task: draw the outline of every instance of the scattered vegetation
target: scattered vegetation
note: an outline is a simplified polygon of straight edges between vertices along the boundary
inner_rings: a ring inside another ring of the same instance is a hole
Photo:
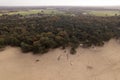
[[[6,15],[15,15],[19,14],[24,16],[34,14],[47,14],[51,15],[49,14],[54,15],[56,14],[65,15],[65,12],[59,11],[60,10],[48,9],[39,9],[37,10],[27,10],[13,11],[8,11],[1,13],[0,12],[0,16],[8,14]]]
[[[120,15],[120,11],[113,11],[105,10],[107,11],[101,10],[97,10],[99,11],[90,11],[86,12],[90,15],[97,16],[107,16],[105,17],[110,16],[119,16]]]

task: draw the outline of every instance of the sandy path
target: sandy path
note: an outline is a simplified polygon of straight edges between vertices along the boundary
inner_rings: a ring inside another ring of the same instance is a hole
[[[65,53],[65,50],[57,49],[53,50],[48,53],[41,56],[42,55],[32,55],[32,53],[24,54],[21,53],[19,49],[15,48],[7,47],[5,51],[0,52],[0,80],[120,80],[120,43],[116,42],[115,40],[111,40],[108,44],[107,42],[104,47],[99,47],[87,49],[80,48],[76,50],[78,51],[76,55],[71,55],[69,54],[69,50],[67,49]]]

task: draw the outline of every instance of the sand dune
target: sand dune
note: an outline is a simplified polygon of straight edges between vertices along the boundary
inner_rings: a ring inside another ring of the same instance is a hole
[[[47,53],[48,54],[40,55],[33,55],[32,53],[22,54],[19,48],[17,48],[7,47],[4,51],[0,52],[0,80],[120,80],[120,43],[114,40],[111,40],[111,41],[107,43],[102,47],[98,47],[86,49],[80,48],[77,49],[77,54],[75,55],[70,55],[69,53],[69,49],[64,50],[58,49],[52,50]]]

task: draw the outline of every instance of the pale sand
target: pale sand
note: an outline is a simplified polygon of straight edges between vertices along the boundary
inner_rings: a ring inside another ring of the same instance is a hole
[[[107,42],[103,47],[90,48],[88,49],[78,48],[77,50],[77,54],[75,55],[70,55],[69,53],[69,49],[66,49],[66,53],[65,54],[65,50],[57,49],[49,51],[47,54],[41,55],[32,55],[32,53],[25,54],[21,53],[20,49],[17,48],[7,47],[4,51],[0,52],[0,80],[120,80],[120,43],[116,42],[115,40],[111,40],[108,44]]]

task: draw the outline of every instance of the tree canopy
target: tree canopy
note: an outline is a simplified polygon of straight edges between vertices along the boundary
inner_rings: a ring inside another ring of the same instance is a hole
[[[61,47],[65,48],[66,47],[70,46],[71,47],[71,51],[70,51],[72,54],[76,52],[75,49],[80,46],[81,43],[83,48],[84,47],[97,46],[101,46],[105,43],[104,42],[108,41],[112,38],[119,39],[120,35],[120,16],[106,17],[85,16],[83,15],[73,16],[55,15],[51,16],[35,17],[25,17],[21,15],[5,15],[0,17],[0,48],[1,48],[8,45],[13,46],[20,47],[24,52],[28,52],[32,51],[34,53],[41,53],[41,54],[46,52],[50,49]]]

